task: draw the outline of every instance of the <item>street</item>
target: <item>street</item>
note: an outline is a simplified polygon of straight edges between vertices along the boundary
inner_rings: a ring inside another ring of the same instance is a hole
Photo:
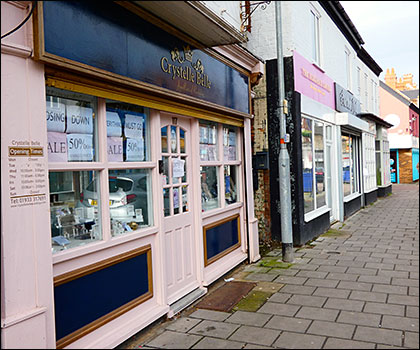
[[[225,280],[255,282],[256,286],[244,299],[251,299],[258,294],[267,296],[260,304],[240,302],[230,313],[197,308],[198,301],[172,319],[158,322],[129,339],[116,348],[168,348],[189,349],[242,348],[246,349],[291,348],[341,349],[346,348],[419,348],[419,183],[413,184],[393,184],[391,195],[382,198],[362,209],[342,223],[334,224],[328,232],[303,247],[294,249],[294,263],[287,269],[281,262],[281,249],[274,249],[255,264],[241,265],[210,288],[209,295],[225,284]]]

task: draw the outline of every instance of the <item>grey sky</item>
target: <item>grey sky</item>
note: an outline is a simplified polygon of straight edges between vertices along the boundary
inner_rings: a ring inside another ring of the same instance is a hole
[[[383,82],[387,68],[394,68],[398,77],[402,77],[405,74],[412,73],[414,82],[419,86],[419,1],[339,1],[342,5],[359,32],[365,43],[363,46],[384,71],[380,74],[380,78]]]

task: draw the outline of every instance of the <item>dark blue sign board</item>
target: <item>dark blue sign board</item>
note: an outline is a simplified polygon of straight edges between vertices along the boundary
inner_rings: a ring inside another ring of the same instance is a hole
[[[100,2],[44,1],[43,6],[43,19],[45,52],[51,54],[110,72],[191,96],[242,112],[249,113],[249,98],[248,77],[240,72],[139,17],[123,7],[112,2]]]
[[[234,247],[239,246],[239,216],[235,216],[235,218],[224,222],[220,224],[214,224],[209,227],[204,227],[205,249],[206,255],[205,253],[206,263],[207,263],[217,256],[230,248]]]
[[[149,270],[147,252],[75,279],[71,281],[55,286],[54,291],[55,318],[56,326],[56,338],[58,340],[76,331],[149,292]]]

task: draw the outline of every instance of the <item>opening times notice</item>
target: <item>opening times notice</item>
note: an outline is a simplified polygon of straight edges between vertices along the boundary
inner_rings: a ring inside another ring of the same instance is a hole
[[[44,149],[38,141],[20,141],[12,140],[11,144],[8,148],[8,182],[10,201],[11,207],[17,207],[47,203],[47,171],[44,159]]]

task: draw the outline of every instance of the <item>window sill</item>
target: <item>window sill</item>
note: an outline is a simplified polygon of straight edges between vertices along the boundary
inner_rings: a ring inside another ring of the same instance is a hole
[[[361,196],[361,194],[359,193],[356,193],[349,195],[345,197],[344,197],[343,201],[346,203],[351,201]]]
[[[317,63],[314,61],[312,61],[312,65],[316,68],[323,73],[325,73],[325,70],[321,68],[321,66]]]
[[[224,207],[225,208],[217,208],[204,212],[202,212],[202,219],[206,219],[213,216],[227,212],[228,212],[235,209],[240,208],[243,206],[243,202],[237,202]]]
[[[324,207],[317,209],[304,215],[304,221],[307,222],[308,222],[326,213],[331,211],[331,209],[325,206]]]
[[[144,238],[148,236],[157,234],[159,231],[157,226],[153,226],[146,228],[140,229],[130,233],[118,236],[114,236],[107,240],[98,240],[98,242],[92,242],[92,243],[54,253],[52,257],[53,261],[53,265],[56,264],[65,262],[69,260],[96,253],[105,249],[124,244],[134,240],[140,239]]]

